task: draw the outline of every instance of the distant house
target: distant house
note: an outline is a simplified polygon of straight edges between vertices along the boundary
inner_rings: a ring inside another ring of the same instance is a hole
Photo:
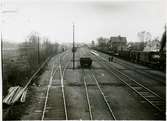
[[[105,47],[108,41],[108,39],[103,37],[101,37],[97,39],[98,43],[98,46],[101,47]]]
[[[121,51],[127,50],[127,41],[126,37],[117,36],[115,37],[110,37],[109,41],[108,42],[108,47],[112,49],[110,50],[116,51],[114,52],[119,51],[123,50]]]

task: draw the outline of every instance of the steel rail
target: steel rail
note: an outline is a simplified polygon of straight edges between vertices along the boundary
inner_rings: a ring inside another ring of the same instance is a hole
[[[142,87],[147,90],[154,95],[162,99],[164,99],[162,97],[151,90],[140,83],[139,83],[127,75],[123,73],[114,67],[115,68],[111,68],[114,70],[125,76],[125,77],[134,82]],[[113,67],[114,66],[110,64],[104,57],[100,56],[95,56],[98,57],[99,57],[108,63],[105,64],[109,64],[108,65]],[[104,64],[103,63],[103,65],[104,65]]]
[[[61,79],[61,84],[62,89],[63,101],[65,106],[66,104],[65,99],[64,89],[63,88],[64,86],[62,86],[63,85],[65,85],[63,83],[62,76],[63,78],[62,74],[62,70],[61,72],[62,68],[59,66],[61,66],[60,62],[62,62],[60,60],[61,56],[63,57],[67,54],[65,53],[62,54],[64,55],[60,55],[59,56],[59,64],[56,65],[56,67],[57,67],[55,71],[54,70],[55,66],[53,63],[53,69],[52,67],[51,75],[49,81],[49,86],[48,84],[47,92],[46,96],[43,110],[42,115],[42,119],[40,120],[44,120],[45,116],[46,108],[48,99],[49,91],[50,88],[52,84],[52,81],[56,72],[59,70],[60,75]],[[66,121],[68,119],[67,116],[67,110],[66,105],[65,107],[64,105],[65,114],[66,118]]]
[[[69,52],[71,51],[69,50],[67,50],[64,54],[62,58],[64,61],[64,58],[68,53]]]
[[[133,87],[121,78],[116,74],[109,69],[107,68],[111,68],[111,66],[111,65],[107,63],[108,64],[106,65],[110,65],[108,66],[105,65],[106,63],[104,64],[102,62],[98,62],[100,63],[104,66],[105,66],[106,69],[110,72],[117,78],[124,83],[133,90],[144,99],[155,108],[159,111],[162,112],[162,111],[158,106],[153,103],[153,101],[151,102],[152,101],[148,99]],[[141,87],[145,89],[149,92],[155,96],[158,96],[156,97],[160,98],[161,101],[163,99],[158,95],[145,87],[142,85],[138,83],[136,83],[136,81],[132,79],[131,80],[129,76],[129,81],[130,80],[134,82],[140,86]],[[127,75],[120,73],[123,75],[127,77],[128,77]],[[113,70],[117,71],[117,70],[112,68]],[[104,59],[103,59],[103,60],[107,61]]]
[[[114,120],[117,120],[111,107],[107,99],[106,100],[106,95],[105,97],[104,93],[101,88],[98,82],[98,81],[94,75],[92,71],[89,71],[92,73],[89,73],[90,79],[91,77],[92,76],[95,81],[98,88],[106,104],[108,108],[110,113]]]
[[[28,87],[31,83],[34,78],[40,71],[45,65],[48,61],[54,59],[50,57],[52,56],[49,57],[40,65],[40,66],[35,72],[34,74],[33,72],[33,74],[30,78],[27,83],[24,87],[18,94],[21,95],[23,92],[24,94],[24,92]],[[7,117],[6,116],[11,108],[13,107],[14,103],[12,103],[11,107],[8,109],[7,110],[3,116],[3,117]],[[59,54],[61,54],[60,52]]]
[[[111,115],[114,120],[117,120],[114,114],[112,109],[111,108],[111,107],[106,98],[103,91],[102,90],[97,80],[92,71],[90,71],[91,73],[91,76],[90,73],[89,74],[90,79],[93,79],[90,77],[92,76],[95,81],[98,88],[104,100],[105,104],[106,104]],[[88,94],[87,88],[87,84],[85,80],[85,77],[84,79],[84,83],[86,91],[87,100],[89,108],[89,114],[90,112],[91,121],[93,119],[91,107]]]
[[[146,72],[147,68],[146,70],[144,69],[139,68],[132,65],[128,62],[126,60],[122,60],[119,58],[115,57],[114,60],[116,61],[114,62],[124,66],[128,69],[132,69],[132,70],[145,76],[146,77],[148,77],[156,81],[160,81],[161,83],[166,84],[165,82],[161,81],[158,79],[157,79],[156,75],[153,74],[147,71]],[[102,57],[105,58],[110,55],[100,52],[101,54],[105,56],[106,57]],[[164,77],[161,77],[158,75],[160,78],[164,78],[165,79]],[[132,67],[130,67],[126,66],[128,65]],[[149,71],[151,69],[150,67]],[[138,71],[139,70],[141,71]],[[152,75],[154,76],[151,76]]]
[[[68,116],[67,109],[66,101],[64,87],[64,81],[63,83],[64,79],[64,73],[66,68],[63,69],[65,70],[62,70],[61,59],[60,55],[59,57],[59,67],[60,75],[61,85],[61,89],[63,98],[64,110],[65,115],[65,119],[68,120]],[[67,67],[66,65],[65,67]]]
[[[65,51],[67,52],[65,53],[61,56],[63,57],[59,56],[59,67],[60,73],[61,87],[63,97],[64,111],[65,115],[65,119],[68,120],[68,116],[67,107],[65,95],[64,86],[64,75],[67,68],[70,63],[70,58],[68,61],[64,67],[64,69],[61,63],[62,62],[61,59],[62,57],[64,61],[64,58],[67,54],[69,51]]]
[[[53,77],[56,71],[57,73],[58,69],[58,67],[55,71],[54,73],[53,71],[55,67],[55,66],[54,64],[51,72],[51,75],[49,81],[48,88],[47,89],[45,101],[43,111],[42,112],[42,116],[41,120],[43,121],[44,119],[45,114],[46,110],[47,103],[48,99],[49,91],[52,84]]]
[[[85,73],[83,68],[83,74],[84,74],[83,78],[84,84],[86,95],[86,97],[88,105],[89,112],[90,118],[90,120],[93,120],[92,110],[89,98],[88,90],[87,85],[87,83],[85,79]]]
[[[90,120],[93,120],[93,115],[91,105],[90,103],[88,91],[87,84],[85,77],[85,73],[84,69],[82,69],[83,77],[84,84],[86,96],[88,106],[89,112]],[[81,53],[82,54],[84,55],[82,51],[80,50],[78,54],[80,58]]]
[[[158,80],[155,76],[154,74],[154,77],[150,75],[153,75],[149,72],[139,68],[135,67],[136,66],[131,67],[127,67],[127,65],[131,65],[125,62],[122,62],[118,59],[117,58],[114,60],[118,60],[115,62],[117,63],[124,66],[129,69],[133,69],[132,70],[145,76],[146,77],[148,77],[156,81],[160,81],[161,83],[166,84],[165,82]],[[141,71],[138,71],[139,70]],[[144,72],[144,73],[143,74],[143,72]]]

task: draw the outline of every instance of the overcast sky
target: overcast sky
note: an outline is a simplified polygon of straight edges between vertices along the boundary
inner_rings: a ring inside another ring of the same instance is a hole
[[[59,0],[61,1],[53,0],[1,0],[2,12],[1,11],[2,21],[2,27],[3,37],[5,40],[19,42],[24,41],[28,34],[32,32],[38,32],[41,36],[45,36],[49,37],[51,41],[64,42],[72,42],[72,22],[74,22],[76,26],[75,27],[76,32],[75,33],[77,42],[88,42],[97,38],[101,36],[105,37],[116,36],[120,35],[127,37],[127,41],[138,41],[137,32],[144,31],[142,30],[148,31],[154,36],[160,36],[164,30],[165,20],[165,0],[130,0],[132,1],[124,0],[112,0],[108,1],[100,0],[85,0],[71,1]]]

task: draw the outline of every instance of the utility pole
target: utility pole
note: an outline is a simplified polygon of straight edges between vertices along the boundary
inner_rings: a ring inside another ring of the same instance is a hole
[[[73,22],[73,46],[72,50],[73,54],[73,71],[75,68],[75,43],[74,41],[75,37],[74,39],[75,33],[75,26]]]
[[[40,63],[40,57],[39,46],[40,42],[39,44],[39,35],[38,37],[38,41],[37,45],[38,43],[37,48],[37,54],[38,58],[37,56],[38,62],[39,65]]]

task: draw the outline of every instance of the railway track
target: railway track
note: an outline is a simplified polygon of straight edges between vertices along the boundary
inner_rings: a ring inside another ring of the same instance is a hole
[[[85,73],[83,69],[82,72],[84,74],[83,78],[85,91],[86,95],[87,102],[89,111],[90,120],[93,120],[93,117],[92,110],[89,98],[88,90],[87,83],[85,77]]]
[[[158,79],[159,78],[159,77],[163,79],[161,80],[165,80],[165,78],[163,78],[159,76],[158,75],[158,78],[157,77],[157,74],[156,76],[149,72],[144,70],[144,69],[137,68],[133,66],[128,64],[128,63],[123,62],[118,59],[116,59],[116,63],[117,63],[127,68],[128,69],[130,69],[144,76],[149,78],[158,82],[160,82],[165,85],[166,83],[164,82],[166,81],[162,81]],[[130,66],[127,66],[128,65]]]
[[[90,120],[95,120],[95,117],[93,115],[92,107],[91,105],[89,93],[88,89],[88,85],[87,82],[88,78],[86,78],[86,75],[88,75],[89,79],[91,79],[92,82],[94,79],[95,83],[95,84],[99,91],[103,99],[104,103],[105,103],[112,118],[112,120],[117,120],[115,115],[114,114],[114,113],[104,93],[100,86],[100,85],[97,79],[92,70],[84,69],[82,69],[83,79],[85,91],[87,103],[88,104],[88,108],[89,112]],[[80,51],[79,55],[84,55],[87,54],[82,51]],[[86,71],[86,70],[88,70],[87,74]]]
[[[142,98],[144,102],[148,103],[154,108],[159,111],[162,115],[165,115],[165,99],[164,99],[160,96],[146,87],[132,79],[128,76],[125,74],[121,72],[117,69],[114,68],[107,60],[100,56],[98,56],[94,54],[90,53],[92,55],[96,58],[96,59],[101,60],[97,62],[104,67],[105,67],[105,69],[109,72],[126,85],[132,90],[136,93]],[[102,60],[104,61],[101,61]]]
[[[59,58],[60,63],[59,68],[60,72],[61,84],[62,93],[63,97],[64,109],[65,115],[65,119],[68,120],[67,106],[66,101],[65,95],[64,84],[64,75],[65,71],[67,68],[70,62],[70,59],[68,63],[67,62],[63,69],[61,62],[61,58]]]
[[[115,115],[114,114],[114,113],[111,106],[108,101],[102,89],[101,88],[100,84],[99,83],[92,70],[90,70],[86,73],[84,69],[82,69],[82,72],[84,76],[83,77],[85,92],[87,101],[89,112],[90,120],[95,120],[95,117],[93,117],[93,113],[90,100],[89,98],[90,98],[88,90],[88,87],[86,75],[88,75],[89,79],[91,79],[93,81],[94,79],[95,83],[95,84],[99,91],[101,96],[102,96],[103,100],[107,107],[110,114],[112,118],[112,120],[117,120]]]
[[[52,86],[52,80],[54,80],[54,77],[55,73],[59,71],[60,81],[61,92],[62,96],[63,106],[64,110],[63,108],[65,120],[68,120],[67,106],[65,93],[64,86],[64,74],[70,62],[69,60],[68,64],[67,62],[63,68],[63,66],[62,59],[60,58],[65,58],[63,57],[67,55],[65,54],[59,56],[58,64],[54,65],[56,64],[53,64],[51,74],[49,81],[48,87],[46,93],[44,105],[43,109],[42,114],[41,120],[49,119],[50,117],[45,116],[46,111],[48,114],[49,110],[49,106],[47,106],[49,95],[49,91]]]
[[[107,59],[108,59],[107,56],[101,56],[104,60],[111,64],[114,68],[118,70],[124,74],[127,75],[124,71],[121,70],[129,70],[133,71],[138,75],[140,75],[147,78],[152,79],[150,80],[155,82],[154,83],[156,82],[157,83],[164,86],[166,85],[166,79],[164,74],[164,76],[156,75],[155,75],[148,71],[146,70],[153,70],[151,69],[144,69],[137,67],[134,66],[136,65],[129,64],[129,63],[125,61],[124,63],[124,61],[119,59],[120,58],[114,58],[114,63],[116,63],[126,68],[124,69],[120,69],[112,63],[108,62]],[[149,89],[152,91],[154,91],[154,89]],[[149,88],[146,84],[145,87]],[[162,98],[165,98],[165,96],[162,96]],[[100,54],[98,54],[96,55],[100,56]],[[132,78],[135,78],[133,77],[130,78],[133,80]],[[95,51],[94,54],[96,54],[96,53]],[[142,85],[144,85],[143,83]]]
[[[58,68],[55,70],[54,71],[55,66],[54,64],[51,72],[51,75],[49,80],[49,84],[48,85],[45,99],[44,106],[42,113],[42,117],[41,120],[44,120],[44,118],[46,110],[48,98],[49,92],[51,85],[52,85],[53,77],[56,71],[57,73],[58,69]]]
[[[154,80],[159,82],[160,81],[159,78],[162,78],[162,80],[165,80],[165,77],[162,77],[158,75],[156,75],[153,74],[148,71],[145,70],[153,70],[151,68],[145,69],[140,68],[133,66],[127,62],[125,61],[127,60],[122,61],[122,60],[116,57],[114,59],[115,61],[114,62],[119,64],[127,68],[128,69],[130,69],[145,76],[150,78]],[[162,81],[161,81],[165,86],[166,83]],[[102,54],[104,54],[103,52]],[[106,56],[105,57],[106,59]],[[158,76],[158,79],[157,77]]]

